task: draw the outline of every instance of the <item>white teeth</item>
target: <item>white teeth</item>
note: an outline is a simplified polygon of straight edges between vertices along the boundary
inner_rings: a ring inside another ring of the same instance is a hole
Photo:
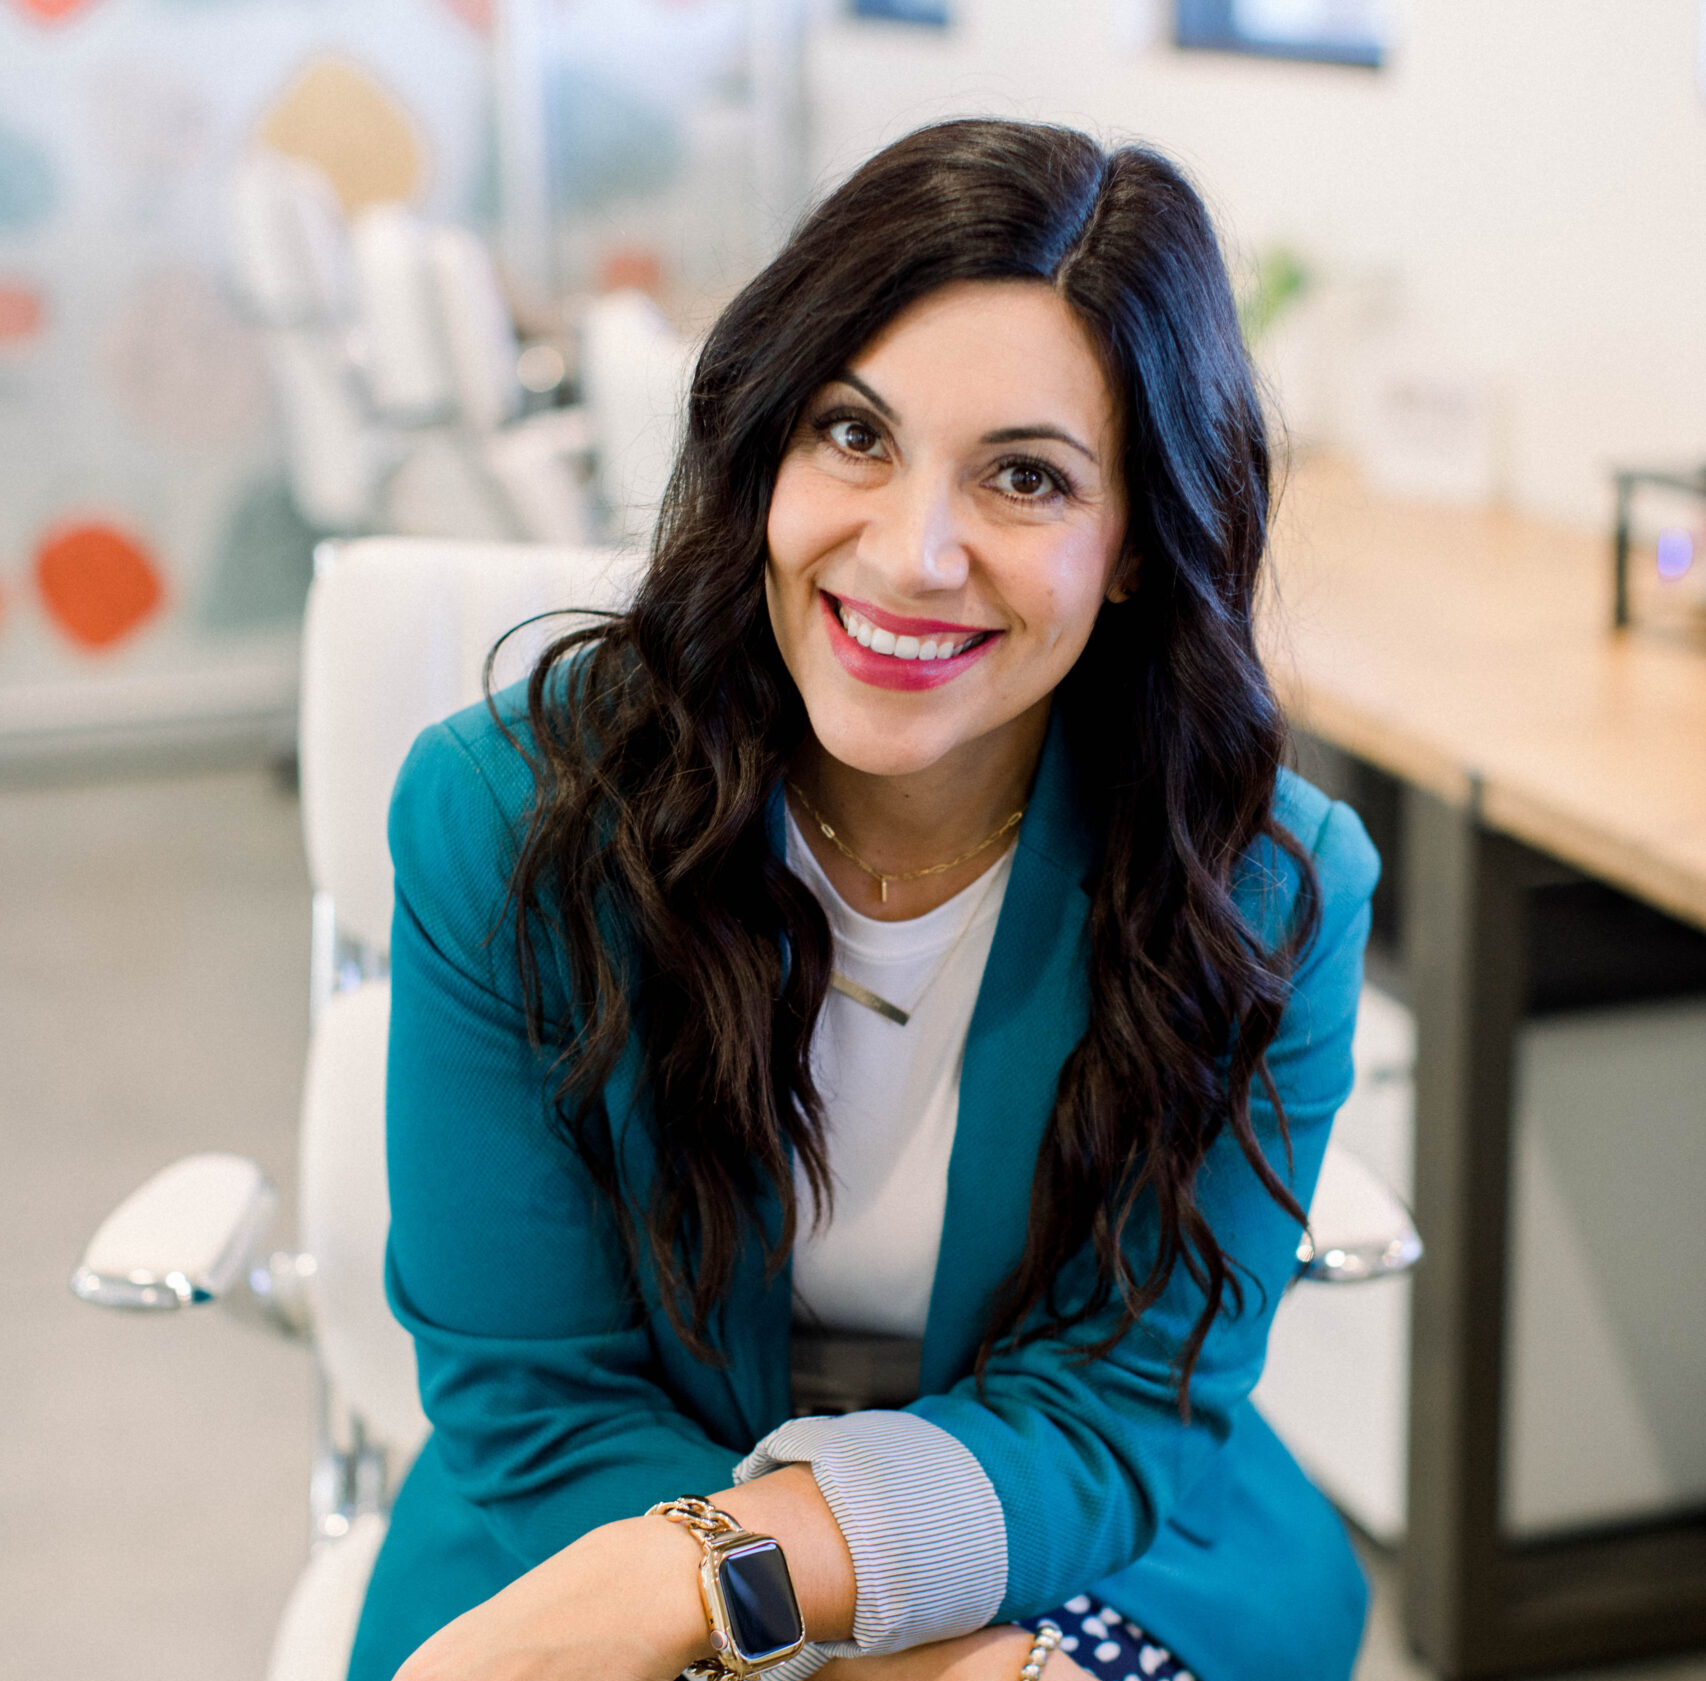
[[[870,647],[876,627],[860,615],[843,606],[839,608],[839,620],[847,634],[866,648]]]
[[[957,656],[981,638],[983,633],[975,632],[956,640],[899,636],[878,626],[842,604],[837,612],[845,632],[862,646],[882,655],[907,660],[951,659]]]

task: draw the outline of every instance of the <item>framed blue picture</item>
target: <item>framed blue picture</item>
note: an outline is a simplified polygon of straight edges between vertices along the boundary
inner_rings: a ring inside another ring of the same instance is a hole
[[[856,17],[945,29],[951,22],[949,0],[850,0],[849,11]]]
[[[1387,0],[1177,0],[1175,40],[1181,48],[1195,48],[1369,68],[1379,68],[1390,45]]]

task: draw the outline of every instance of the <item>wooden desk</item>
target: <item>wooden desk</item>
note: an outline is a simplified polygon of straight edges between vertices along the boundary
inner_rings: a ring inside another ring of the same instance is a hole
[[[1608,634],[1612,596],[1606,539],[1499,513],[1431,509],[1378,501],[1342,469],[1296,473],[1283,497],[1275,534],[1277,613],[1269,616],[1268,658],[1282,695],[1299,725],[1459,807],[1479,801],[1483,822],[1706,928],[1706,658],[1698,651],[1632,633]]]
[[[1344,469],[1316,465],[1294,473],[1275,523],[1273,590],[1263,639],[1274,679],[1298,727],[1398,778],[1402,786],[1403,962],[1418,1025],[1416,1213],[1429,1253],[1416,1278],[1413,1309],[1406,1606],[1412,1642],[1445,1677],[1493,1677],[1706,1644],[1706,1520],[1685,1520],[1541,1545],[1517,1546],[1502,1538],[1499,1522],[1512,1049],[1528,996],[1526,908],[1531,890],[1556,858],[1706,929],[1706,655],[1632,633],[1612,634],[1608,541],[1505,514],[1393,505],[1370,494]]]

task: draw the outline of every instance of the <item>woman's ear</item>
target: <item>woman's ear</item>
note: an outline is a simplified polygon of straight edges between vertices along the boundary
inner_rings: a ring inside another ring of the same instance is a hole
[[[1117,605],[1127,602],[1131,597],[1140,564],[1140,556],[1134,552],[1128,552],[1122,555],[1116,566],[1113,579],[1104,595],[1108,604]]]

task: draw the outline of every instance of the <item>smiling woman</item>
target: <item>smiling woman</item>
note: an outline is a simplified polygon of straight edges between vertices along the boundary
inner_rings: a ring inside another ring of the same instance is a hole
[[[996,806],[1022,804],[1042,741],[1053,692],[1079,658],[1114,581],[1126,534],[1117,406],[1089,334],[1055,289],[1039,280],[953,283],[912,305],[809,401],[778,469],[767,522],[769,614],[781,656],[805,706],[815,747],[795,770],[833,810],[857,812],[869,855],[901,857],[927,803],[936,841],[957,823],[970,834]],[[891,915],[917,914],[951,891],[953,876],[895,906]],[[940,691],[926,707],[910,699],[920,690]],[[880,780],[855,790],[845,772]],[[924,772],[933,798],[907,773]]]
[[[1343,1681],[1358,1644],[1363,1587],[1340,1524],[1248,1404],[1334,1112],[1345,1095],[1375,859],[1355,819],[1281,768],[1285,732],[1255,650],[1251,609],[1267,534],[1268,447],[1218,248],[1199,199],[1165,159],[1041,125],[959,121],[923,130],[880,153],[826,200],[718,321],[703,350],[651,565],[631,612],[558,641],[525,685],[427,732],[401,775],[391,817],[397,889],[389,1082],[393,1308],[414,1335],[431,1437],[401,1492],[365,1610],[351,1681],[570,1677],[592,1664],[613,1681],[845,1670],[839,1681],[1071,1681],[1076,1670],[1219,1681]]]

